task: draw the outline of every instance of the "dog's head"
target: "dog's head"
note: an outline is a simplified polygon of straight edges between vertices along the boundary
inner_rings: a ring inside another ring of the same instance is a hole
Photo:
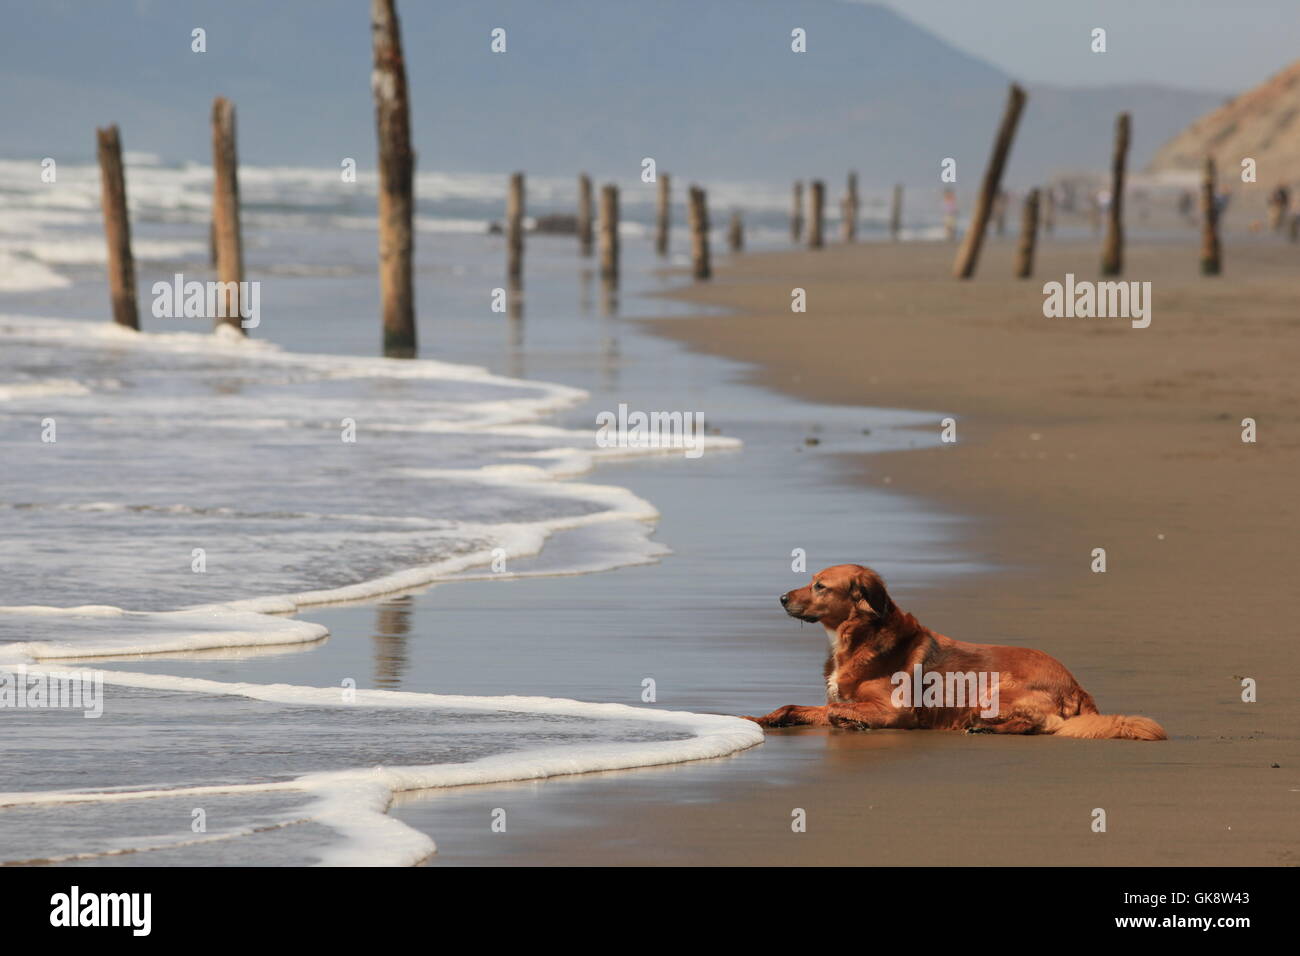
[[[895,607],[879,575],[868,567],[846,564],[827,568],[814,574],[810,585],[787,592],[779,600],[789,615],[808,622],[817,622],[833,630],[851,618],[881,622],[888,618]]]

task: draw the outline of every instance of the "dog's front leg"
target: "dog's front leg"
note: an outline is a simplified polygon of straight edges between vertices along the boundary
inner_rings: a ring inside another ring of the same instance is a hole
[[[871,703],[847,702],[843,701],[827,706],[827,723],[837,728],[858,730],[895,728],[900,729],[911,729],[917,726],[914,713],[908,708],[897,708],[881,704]]]
[[[819,725],[824,726],[828,724],[827,707],[823,706],[815,707],[792,705],[786,705],[762,717],[747,716],[744,718],[755,722],[764,727],[772,728],[803,725]]]

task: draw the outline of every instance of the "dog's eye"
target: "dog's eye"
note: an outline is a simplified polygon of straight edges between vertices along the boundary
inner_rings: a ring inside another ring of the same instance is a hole
[[[819,582],[813,584],[813,589],[817,591],[825,589],[823,585]]]

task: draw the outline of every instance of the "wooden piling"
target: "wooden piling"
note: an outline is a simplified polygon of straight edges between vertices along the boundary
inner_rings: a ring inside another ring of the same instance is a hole
[[[1201,271],[1203,275],[1219,275],[1221,271],[1221,249],[1218,231],[1218,208],[1216,192],[1216,170],[1214,158],[1207,156],[1204,163],[1201,191],[1202,236],[1201,259]]]
[[[733,211],[730,222],[728,232],[729,248],[731,252],[736,253],[743,251],[744,243],[744,235],[742,214],[738,211]]]
[[[859,204],[856,173],[850,172],[847,178],[846,194],[842,206],[842,217],[841,230],[843,242],[850,243],[856,241]]]
[[[656,251],[659,256],[667,256],[669,251],[670,217],[671,182],[669,174],[661,173],[658,180],[657,212],[656,227]]]
[[[1039,191],[1036,187],[1030,191],[1023,203],[1021,229],[1015,274],[1017,278],[1028,278],[1032,275],[1039,214]]]
[[[710,279],[711,269],[709,249],[709,220],[705,190],[696,186],[691,186],[689,194],[689,224],[692,237],[692,252],[693,274],[696,279]]]
[[[803,184],[800,180],[793,183],[793,194],[791,224],[791,241],[796,244],[801,242],[804,222],[803,205]]]
[[[578,191],[577,231],[580,247],[580,254],[584,257],[591,257],[593,250],[593,218],[592,211],[593,203],[591,178],[584,173],[579,175]]]
[[[522,279],[523,271],[525,188],[524,173],[516,172],[510,176],[507,199],[506,221],[507,278],[517,284]]]
[[[823,248],[824,204],[824,183],[820,180],[813,180],[810,185],[810,216],[808,228],[808,248],[817,249]]]
[[[903,195],[903,188],[902,184],[896,184],[893,188],[890,213],[890,235],[892,240],[898,241],[901,234]]]
[[[616,281],[619,274],[619,258],[620,252],[618,231],[619,209],[619,198],[617,185],[605,184],[601,190],[599,208],[599,232],[600,274],[603,279]]]
[[[417,350],[412,261],[413,251],[413,186],[415,157],[411,144],[407,81],[395,0],[371,0],[373,62],[372,91],[375,99],[378,148],[379,269],[383,319],[384,354],[389,357],[415,357]]]
[[[1125,182],[1125,164],[1130,141],[1130,115],[1125,112],[1119,114],[1116,121],[1114,149],[1112,158],[1110,198],[1107,235],[1104,243],[1101,270],[1103,275],[1116,276],[1121,274],[1123,262],[1123,205]]]
[[[241,321],[240,283],[244,278],[238,183],[238,164],[234,105],[223,97],[216,97],[213,102],[212,127],[214,184],[212,203],[212,219],[216,242],[217,276],[223,285],[219,299],[221,315],[213,317],[218,325],[227,324],[245,334]]]
[[[97,129],[97,148],[101,177],[101,200],[108,254],[108,273],[113,320],[117,324],[138,330],[139,326],[134,263],[131,246],[129,219],[119,131],[115,124],[105,128]]]
[[[1012,84],[1009,91],[1008,100],[971,218],[971,223],[954,264],[954,275],[959,278],[969,278],[974,274],[994,199],[999,190],[1002,175],[1026,98],[1024,91],[1017,84]]]

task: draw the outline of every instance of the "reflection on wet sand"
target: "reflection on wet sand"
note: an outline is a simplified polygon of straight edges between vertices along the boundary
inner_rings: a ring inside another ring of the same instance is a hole
[[[406,672],[409,661],[407,638],[411,631],[411,597],[405,596],[378,605],[374,637],[374,687],[392,690],[399,687]]]

